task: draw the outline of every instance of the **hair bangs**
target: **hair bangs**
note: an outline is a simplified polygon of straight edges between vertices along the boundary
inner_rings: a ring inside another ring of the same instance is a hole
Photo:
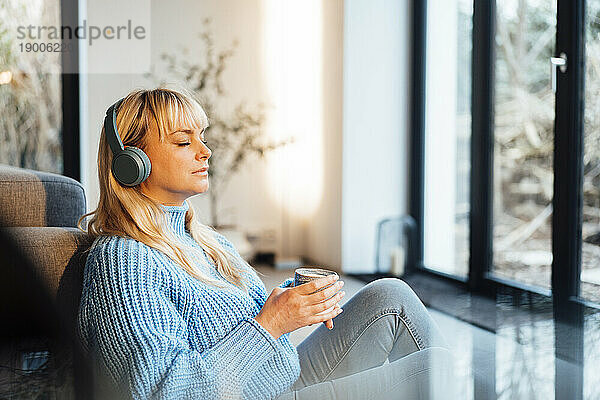
[[[163,110],[157,110],[157,121],[159,133],[159,138],[162,142],[166,134],[182,129],[192,129],[203,130],[209,126],[208,117],[198,102],[193,99],[186,99],[176,95],[168,96],[167,101],[157,103]]]

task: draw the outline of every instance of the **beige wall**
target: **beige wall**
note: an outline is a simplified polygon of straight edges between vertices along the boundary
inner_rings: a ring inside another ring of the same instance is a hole
[[[246,232],[265,236],[270,230],[275,233],[274,249],[284,256],[304,255],[321,264],[337,267],[341,265],[342,105],[342,66],[343,0],[333,0],[288,2],[286,6],[311,7],[319,19],[308,25],[310,32],[290,29],[290,24],[281,23],[277,15],[289,18],[296,10],[282,9],[279,0],[248,0],[160,1],[151,1],[151,59],[156,65],[160,53],[185,46],[193,50],[201,45],[197,36],[201,31],[201,22],[207,17],[211,17],[217,47],[225,48],[236,38],[239,42],[238,50],[227,66],[223,80],[229,95],[219,106],[229,109],[242,100],[252,104],[263,102],[272,104],[268,135],[274,138],[287,136],[285,130],[296,137],[298,148],[274,154],[265,161],[251,161],[244,170],[232,179],[220,209],[233,211],[222,222],[233,223]],[[107,106],[134,88],[154,86],[139,74],[94,74],[82,74],[82,152],[83,156],[82,177],[88,196],[88,209],[95,209],[98,200],[97,149],[102,120]],[[313,109],[294,103],[296,83],[278,67],[282,57],[294,65],[305,62],[308,68],[313,60],[317,63],[308,79],[298,73],[298,80],[307,79],[300,87]],[[318,191],[308,195],[307,208],[302,210],[302,191],[312,191],[302,161],[319,165]],[[282,35],[293,35],[292,40],[308,46],[296,55],[294,50],[271,44],[270,39],[279,29]],[[87,1],[88,20],[93,20],[94,15],[112,12],[107,2]],[[208,196],[201,194],[190,199],[196,208],[208,217]],[[315,39],[316,35],[322,36],[319,52],[312,60],[310,42],[303,43],[305,37]],[[84,69],[87,61],[99,55],[90,48],[82,52]],[[290,169],[279,175],[273,175],[273,168]],[[269,76],[268,71],[282,71],[279,78]],[[128,56],[124,54],[110,54],[115,58]],[[289,163],[283,163],[289,154],[293,153]],[[319,146],[318,152],[311,150],[316,142]],[[285,180],[291,176],[301,179]],[[279,85],[273,89],[273,80]]]

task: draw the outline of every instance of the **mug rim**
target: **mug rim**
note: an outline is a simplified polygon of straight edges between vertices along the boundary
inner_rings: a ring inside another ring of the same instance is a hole
[[[332,275],[338,275],[338,273],[334,271],[321,268],[311,267],[300,267],[295,270],[295,274],[298,274],[302,276],[307,276],[302,273],[305,271],[315,271],[323,273],[325,276]]]

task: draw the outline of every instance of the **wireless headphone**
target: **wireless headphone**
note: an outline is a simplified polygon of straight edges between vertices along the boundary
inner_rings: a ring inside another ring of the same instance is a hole
[[[151,164],[150,160],[143,150],[133,146],[124,147],[123,143],[117,131],[116,118],[116,109],[120,106],[124,99],[121,99],[108,108],[104,121],[104,129],[106,137],[113,154],[111,169],[114,178],[122,185],[131,187],[139,184],[148,178],[151,170]]]

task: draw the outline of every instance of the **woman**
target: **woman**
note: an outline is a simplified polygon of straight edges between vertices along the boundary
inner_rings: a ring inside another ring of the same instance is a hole
[[[81,218],[78,226],[91,214],[86,230],[96,237],[86,261],[82,298],[78,318],[80,334],[85,347],[97,357],[124,395],[135,398],[196,399],[239,398],[255,399],[290,398],[304,399],[337,398],[395,398],[430,394],[435,377],[443,378],[448,355],[444,340],[423,305],[409,287],[399,279],[382,279],[368,284],[346,304],[344,314],[337,303],[343,296],[341,281],[320,292],[315,291],[333,282],[328,276],[297,287],[290,287],[294,279],[289,278],[268,295],[255,270],[241,258],[231,243],[211,228],[200,223],[187,198],[209,190],[208,170],[211,153],[204,134],[209,122],[200,105],[190,94],[161,88],[153,90],[135,90],[109,110],[99,143],[98,166],[100,197],[97,209]],[[137,147],[139,170],[131,179],[123,172],[122,151],[111,135],[118,136],[127,148]],[[289,334],[296,329],[321,322],[319,327],[296,348],[290,343]]]

